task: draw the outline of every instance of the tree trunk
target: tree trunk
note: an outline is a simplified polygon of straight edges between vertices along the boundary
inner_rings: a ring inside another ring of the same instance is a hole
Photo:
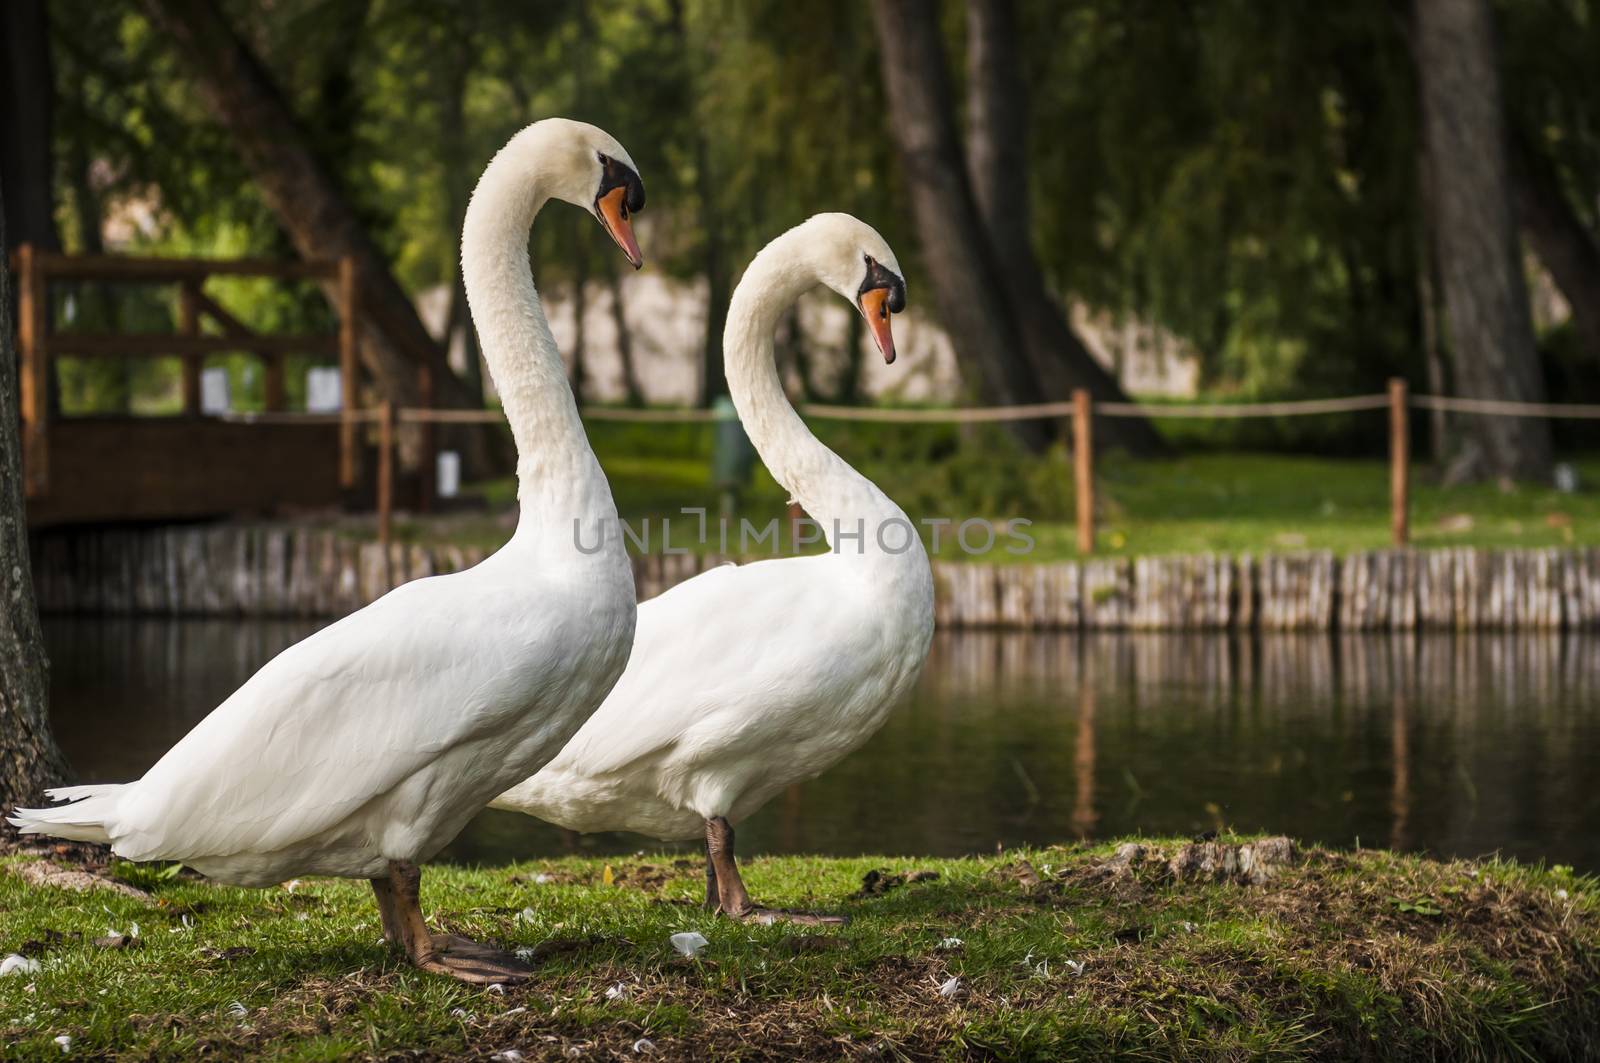
[[[462,32],[451,41],[449,74],[443,79],[444,89],[440,110],[442,126],[439,132],[444,166],[443,181],[452,233],[461,233],[470,196],[472,167],[465,139],[465,99],[467,80],[474,52],[472,39]],[[467,303],[458,249],[453,246],[448,269],[453,278],[450,326],[446,333],[444,345],[448,354],[457,328],[461,330],[463,359],[460,377],[470,404],[482,406],[485,398],[482,369],[476,334]]]
[[[2,226],[11,243],[0,246],[1,255],[26,242],[47,250],[60,250],[61,244],[54,214],[53,176],[54,80],[47,14],[43,0],[8,0],[0,3],[0,181],[9,192]],[[48,367],[46,400],[49,416],[59,415],[59,366],[53,362]]]
[[[813,374],[815,368],[806,345],[799,306],[797,302],[785,313],[776,341],[775,350],[781,379],[786,366],[792,366],[804,402],[817,402],[822,393],[817,386]]]
[[[582,242],[587,231],[577,228],[577,224],[588,226],[589,220],[580,216],[576,221],[574,235],[574,278],[572,283],[574,323],[574,333],[572,357],[571,384],[575,400],[581,408],[584,401],[584,382],[586,374],[586,333],[588,266],[586,250]]]
[[[1415,23],[1424,133],[1430,160],[1432,194],[1428,204],[1435,236],[1456,389],[1464,397],[1536,401],[1544,399],[1510,198],[1505,127],[1488,0],[1415,0]],[[1474,437],[1482,448],[1485,470],[1493,475],[1539,479],[1548,476],[1552,460],[1549,424],[1541,419],[1487,416],[1475,418]]]
[[[1600,244],[1583,223],[1567,199],[1548,163],[1525,144],[1513,139],[1511,175],[1516,216],[1536,256],[1548,271],[1571,308],[1573,327],[1581,349],[1590,358],[1600,363]]]
[[[1439,311],[1433,259],[1429,255],[1419,266],[1417,277],[1421,340],[1423,347],[1425,373],[1429,391],[1436,395],[1447,394],[1445,366],[1439,329]],[[1449,448],[1449,420],[1445,410],[1435,408],[1429,411],[1429,433],[1432,459],[1441,466],[1447,461]]]
[[[206,0],[145,0],[153,22],[171,36],[195,74],[200,92],[221,122],[297,250],[305,258],[335,258],[349,254],[355,261],[363,314],[362,357],[384,398],[405,405],[417,405],[421,396],[416,366],[426,364],[432,368],[436,401],[445,406],[466,407],[477,405],[449,368],[443,350],[434,343],[409,299],[326,165],[318,156],[264,66],[230,27],[216,6]]]
[[[1428,390],[1435,395],[1447,395],[1438,282],[1438,256],[1435,235],[1425,208],[1421,222],[1416,267],[1417,294],[1419,310],[1419,330]],[[1441,409],[1429,410],[1429,435],[1433,462],[1442,469],[1448,460],[1451,447],[1448,415]],[[1419,198],[1424,207],[1433,197],[1429,156],[1424,144],[1418,146],[1416,153]]]
[[[54,201],[52,193],[52,143],[54,86],[49,46],[48,24],[43,0],[8,0],[0,5],[0,181],[7,191],[4,227],[12,246],[27,242],[48,250],[61,249],[54,217]]]
[[[705,332],[703,338],[698,404],[708,409],[716,397],[727,393],[722,344],[732,284],[724,241],[717,181],[714,176],[710,145],[701,125],[691,119],[689,133],[694,159],[698,219],[702,233],[701,270],[707,281]],[[696,80],[693,42],[690,38],[684,0],[669,0],[668,24],[685,67],[685,79],[690,88],[688,96],[692,102],[698,98],[699,86]]]
[[[1098,401],[1128,401],[1115,376],[1103,369],[1072,330],[1060,306],[1047,287],[1033,247],[1029,202],[1027,134],[1028,106],[1014,0],[968,0],[968,112],[967,163],[978,212],[995,252],[995,261],[1005,267],[1005,281],[1029,361],[1047,398],[1064,401],[1076,387],[1086,388]],[[1096,429],[1102,443],[1149,454],[1165,448],[1148,420],[1120,418],[1104,420]]]
[[[22,479],[18,406],[18,366],[14,346],[7,256],[0,255],[0,811],[39,801],[46,786],[66,780],[68,767],[53,739],[48,719],[48,665],[33,590]],[[0,246],[4,246],[4,213],[0,210]],[[0,819],[0,833],[12,831]],[[0,203],[4,203],[3,184],[0,180]]]
[[[700,405],[708,409],[717,396],[727,394],[723,351],[723,335],[731,293],[731,279],[728,275],[718,222],[711,217],[716,213],[715,205],[708,205],[702,212],[702,222],[706,232],[703,266],[707,279],[707,316],[703,344]]]
[[[66,151],[67,184],[81,253],[101,256],[105,251],[102,237],[103,205],[92,183],[92,161],[82,136],[70,138]],[[93,378],[105,401],[105,412],[130,415],[136,360],[131,358],[91,359],[80,367],[80,374]],[[81,285],[81,327],[113,335],[122,331],[119,307],[114,288],[107,283],[89,282]],[[83,108],[84,102],[80,94],[74,105]],[[73,78],[81,94],[81,81]]]
[[[611,312],[615,328],[617,351],[620,363],[627,404],[632,407],[641,407],[645,405],[645,398],[634,362],[631,332],[627,322],[620,273],[615,264],[615,256],[607,256],[607,277],[610,293]]]
[[[865,323],[860,314],[848,314],[848,321],[840,375],[833,397],[833,402],[840,405],[855,405],[861,400],[861,377]]]
[[[1007,297],[1010,277],[998,267],[972,195],[952,115],[950,94],[935,10],[927,0],[873,0],[873,17],[881,52],[881,67],[889,108],[889,124],[896,141],[940,317],[960,355],[958,365],[983,402],[997,406],[1039,402],[1045,397],[1025,352],[1024,340]],[[1008,422],[1009,430],[1026,449],[1038,453],[1047,448],[1053,435],[1046,421]]]

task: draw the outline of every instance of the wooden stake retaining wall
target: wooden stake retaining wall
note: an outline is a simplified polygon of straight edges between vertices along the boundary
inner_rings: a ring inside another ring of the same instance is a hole
[[[1267,555],[1112,558],[1037,564],[935,562],[936,620],[940,628],[1142,630],[1369,631],[1427,629],[1480,630],[1600,628],[1600,549],[1456,550],[1366,550],[1341,558],[1325,551]],[[45,612],[206,616],[341,616],[408,580],[463,569],[483,560],[485,549],[362,542],[338,533],[273,526],[228,525],[122,530],[50,530],[35,534],[34,575],[40,606]],[[653,555],[635,559],[635,578],[643,600],[727,558]]]

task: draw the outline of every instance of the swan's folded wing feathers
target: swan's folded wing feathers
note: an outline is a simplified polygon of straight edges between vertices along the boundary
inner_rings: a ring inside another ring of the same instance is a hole
[[[131,791],[115,823],[118,851],[135,858],[229,855],[244,851],[271,852],[332,828],[368,802],[394,789],[443,751],[500,725],[521,707],[507,702],[508,692],[527,688],[514,680],[535,656],[507,652],[508,617],[496,617],[492,595],[473,620],[464,621],[459,611],[433,609],[435,596],[450,591],[440,577],[407,585],[290,648],[268,663],[184,738]],[[485,625],[493,625],[497,639],[484,638]]]
[[[639,606],[636,638],[627,669],[610,695],[551,764],[552,769],[576,770],[585,776],[627,775],[642,761],[670,753],[675,761],[692,762],[698,747],[722,756],[745,740],[762,741],[761,728],[791,718],[782,712],[752,712],[752,706],[767,708],[802,689],[795,679],[806,674],[805,696],[826,698],[828,675],[817,675],[816,660],[828,658],[828,645],[841,637],[840,622],[848,622],[852,612],[838,607],[842,589],[818,557],[776,559],[710,570]],[[788,631],[794,638],[759,637]]]

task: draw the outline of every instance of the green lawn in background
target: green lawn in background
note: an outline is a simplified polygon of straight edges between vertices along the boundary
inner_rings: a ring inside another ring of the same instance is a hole
[[[1248,453],[1206,453],[1147,461],[1114,454],[1097,463],[1098,554],[1112,556],[1319,549],[1341,552],[1386,547],[1390,542],[1389,468],[1382,460]],[[1412,467],[1412,545],[1421,548],[1457,546],[1532,547],[1600,544],[1600,454],[1569,458],[1578,473],[1579,489],[1570,495],[1542,485],[1440,487],[1430,466]],[[1002,455],[995,460],[1028,462],[1017,497],[999,502],[984,497],[984,489],[948,476],[929,485],[940,465],[864,458],[861,466],[915,518],[1029,518],[1036,547],[1026,558],[1005,553],[1003,541],[986,559],[1001,562],[1076,558],[1071,463],[1059,454],[1031,460]],[[715,515],[718,503],[705,456],[663,449],[652,454],[635,433],[624,446],[603,435],[596,444],[624,521],[675,518],[674,527],[685,531],[691,522],[678,514],[680,507],[702,507]],[[435,522],[400,521],[400,535],[420,539],[462,539],[482,545],[498,545],[511,532],[508,518],[459,516]],[[784,512],[786,495],[759,466],[738,512],[758,525]],[[505,513],[515,494],[508,478],[469,487],[488,500],[490,513]],[[968,556],[947,544],[939,556],[958,561]]]

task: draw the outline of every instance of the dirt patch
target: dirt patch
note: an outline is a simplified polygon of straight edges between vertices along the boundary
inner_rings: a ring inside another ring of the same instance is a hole
[[[694,861],[679,859],[670,864],[636,863],[607,863],[598,869],[579,872],[555,868],[531,872],[520,872],[511,876],[510,881],[515,884],[537,886],[547,885],[614,886],[657,892],[674,880],[685,878],[704,879],[703,865]]]
[[[8,870],[31,886],[63,889],[75,892],[106,891],[147,903],[154,903],[153,895],[95,871],[63,866],[48,860],[27,860],[9,866]]]

